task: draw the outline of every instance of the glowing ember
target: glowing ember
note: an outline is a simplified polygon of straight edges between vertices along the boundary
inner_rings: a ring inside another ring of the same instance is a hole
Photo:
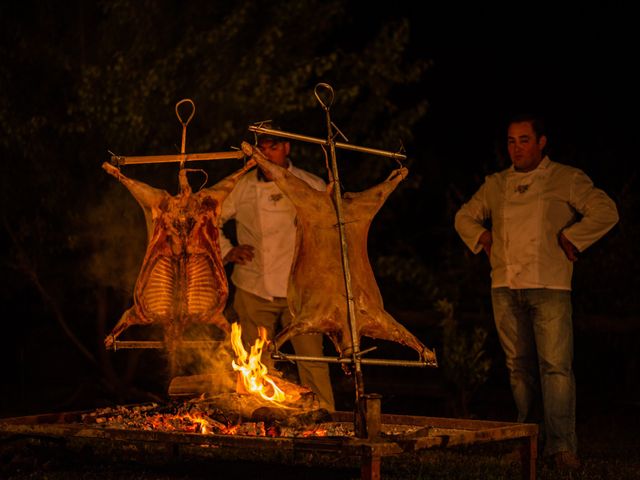
[[[196,433],[206,435],[228,435],[301,438],[306,437],[342,436],[354,437],[353,422],[320,421],[294,414],[280,420],[264,420],[244,421],[240,418],[233,419],[218,409],[200,401],[177,404],[163,405],[154,404],[128,407],[124,406],[102,408],[82,415],[81,420],[83,424],[108,429]]]
[[[304,431],[302,434],[303,437],[324,436],[328,436],[328,430],[321,426],[319,425],[311,429]]]
[[[210,422],[206,419],[202,417],[198,416],[190,415],[186,415],[186,418],[192,422],[200,427],[200,433],[205,434],[206,434],[210,433],[210,429],[209,426]]]
[[[235,371],[239,372],[239,376],[243,386],[248,393],[258,395],[264,399],[284,408],[288,408],[280,403],[286,400],[286,394],[277,386],[275,382],[268,374],[268,368],[261,361],[263,347],[266,341],[266,330],[259,326],[259,337],[251,348],[249,355],[242,344],[241,335],[241,326],[237,323],[232,323],[231,344],[237,358],[232,362],[232,366]]]

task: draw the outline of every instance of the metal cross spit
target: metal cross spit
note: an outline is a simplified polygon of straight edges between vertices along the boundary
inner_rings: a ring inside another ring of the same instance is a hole
[[[336,157],[336,148],[349,150],[392,158],[399,162],[406,159],[406,154],[359,146],[335,141],[334,129],[344,137],[331,120],[330,109],[334,99],[334,89],[326,83],[318,83],[314,90],[315,97],[325,112],[327,133],[327,138],[323,139],[257,126],[250,126],[249,130],[257,134],[264,134],[321,145],[329,148],[331,159],[330,179],[333,183],[333,197],[341,245],[341,253],[347,301],[347,312],[352,344],[351,358],[298,356],[285,354],[278,351],[272,353],[272,358],[278,360],[292,360],[348,364],[353,364],[356,395],[356,428],[361,438],[371,438],[376,436],[380,413],[380,396],[376,394],[365,395],[361,364],[418,367],[437,366],[434,362],[378,359],[363,359],[362,356],[377,347],[361,350],[355,315],[355,305],[352,290],[352,285],[342,207],[342,197]]]
[[[186,139],[187,127],[195,114],[195,103],[190,99],[183,99],[176,104],[175,111],[177,117],[182,126],[181,153],[170,155],[132,156],[123,156],[112,154],[110,161],[112,165],[119,167],[123,165],[180,162],[180,169],[183,169],[186,162],[195,161],[232,159],[240,159],[244,158],[244,152],[237,150],[219,152],[197,153],[186,154]],[[161,341],[131,341],[113,340],[112,350],[127,349],[162,349],[166,347],[165,342]],[[195,340],[197,341],[181,341],[178,348],[193,349],[199,348],[204,349],[214,348],[219,345],[220,341]],[[191,106],[191,112],[185,120],[180,112],[180,107],[185,104]]]

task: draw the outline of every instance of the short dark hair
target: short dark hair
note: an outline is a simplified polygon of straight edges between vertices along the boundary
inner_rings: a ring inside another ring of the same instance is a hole
[[[536,135],[536,139],[546,135],[546,131],[544,122],[543,118],[539,115],[533,113],[527,112],[518,113],[510,117],[507,126],[509,126],[514,123],[518,123],[527,122],[531,124],[533,130]]]
[[[286,138],[279,136],[267,133],[260,133],[256,135],[256,143],[263,141],[271,141],[275,143],[279,143],[288,141]],[[276,121],[270,120],[268,121],[260,122],[259,126],[273,130],[282,131],[281,124]]]

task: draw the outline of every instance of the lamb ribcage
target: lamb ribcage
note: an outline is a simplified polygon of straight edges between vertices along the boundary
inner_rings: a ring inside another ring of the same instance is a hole
[[[189,315],[201,315],[210,312],[217,305],[220,295],[214,287],[219,283],[215,279],[211,263],[206,255],[192,255],[188,257],[186,267],[186,297],[187,311]]]
[[[177,257],[159,256],[152,268],[140,298],[140,304],[146,315],[160,321],[170,321],[172,317],[189,318],[197,318],[213,310],[217,305],[219,296],[215,290],[216,281],[211,265],[206,255],[191,255],[186,257]]]

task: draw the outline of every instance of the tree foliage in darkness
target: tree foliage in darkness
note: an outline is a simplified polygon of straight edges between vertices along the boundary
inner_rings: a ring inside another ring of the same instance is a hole
[[[101,340],[127,305],[146,244],[141,211],[127,191],[99,168],[111,150],[124,156],[179,153],[182,130],[173,110],[179,100],[190,97],[196,104],[196,115],[188,127],[186,152],[225,151],[249,138],[246,127],[255,122],[274,118],[296,133],[326,137],[326,119],[313,94],[315,85],[323,81],[333,86],[336,96],[331,108],[332,121],[355,143],[390,150],[412,143],[412,126],[426,114],[427,100],[409,101],[404,90],[419,82],[430,63],[423,59],[408,59],[409,22],[402,18],[386,19],[353,41],[354,23],[346,5],[339,1],[247,1],[191,2],[122,0],[55,5],[45,1],[2,6],[3,28],[0,105],[0,147],[4,158],[1,190],[6,237],[8,277],[17,278],[3,293],[5,300],[23,297],[43,303],[41,312],[16,329],[16,335],[27,334],[33,321],[47,329],[51,318],[57,316],[63,333],[91,363],[101,356]],[[387,160],[376,157],[349,162],[340,165],[348,190],[359,190],[383,179],[395,165]],[[155,166],[125,167],[125,174],[175,193],[177,186],[176,165]],[[325,158],[318,147],[295,144],[295,163],[325,176]],[[202,166],[205,174],[191,178],[195,187],[208,178],[209,184],[241,166],[236,160]],[[102,365],[102,375],[114,377],[111,365]],[[25,345],[35,341],[22,338]]]
[[[139,379],[145,354],[132,354],[126,362],[105,352],[101,341],[128,305],[147,241],[142,211],[124,187],[99,167],[111,155],[152,155],[180,153],[182,129],[173,109],[182,98],[193,99],[197,109],[187,131],[186,152],[226,151],[252,138],[247,126],[268,119],[277,119],[285,130],[321,138],[326,137],[326,118],[313,93],[318,82],[328,83],[336,90],[330,118],[350,143],[394,151],[404,146],[410,172],[375,217],[369,236],[369,255],[388,310],[431,310],[437,298],[448,298],[462,319],[466,313],[490,320],[489,267],[485,255],[471,255],[453,230],[453,214],[489,174],[508,165],[503,153],[491,146],[497,117],[526,101],[530,103],[564,103],[572,115],[557,115],[549,143],[562,142],[551,158],[581,167],[618,203],[622,221],[601,241],[585,252],[576,265],[574,300],[576,314],[638,315],[640,276],[628,273],[638,257],[639,205],[637,162],[629,167],[620,154],[624,140],[633,138],[632,124],[610,115],[594,116],[589,110],[611,103],[608,112],[627,102],[626,92],[636,90],[631,75],[617,75],[615,88],[602,94],[616,64],[626,58],[621,45],[604,55],[608,43],[586,42],[578,52],[573,45],[548,48],[539,74],[512,52],[472,45],[453,47],[459,31],[438,32],[438,16],[420,17],[406,1],[388,8],[361,1],[320,0],[222,1],[131,0],[60,2],[31,0],[0,4],[0,131],[3,275],[6,280],[0,297],[16,320],[8,322],[9,343],[3,364],[12,366],[17,358],[55,358],[61,349],[89,380],[98,377],[105,396],[124,395]],[[343,191],[359,191],[383,180],[397,164],[391,159],[337,150]],[[175,194],[177,190],[177,164],[123,166],[124,174]],[[241,166],[237,159],[194,164],[203,171],[189,176],[193,187],[209,185]],[[325,157],[319,146],[293,142],[293,162],[326,178]],[[34,373],[23,367],[7,371],[7,385],[16,385],[30,374],[37,381],[64,382],[46,370],[46,362]],[[560,85],[569,98],[545,97],[553,85]],[[0,400],[19,402],[15,388]]]

